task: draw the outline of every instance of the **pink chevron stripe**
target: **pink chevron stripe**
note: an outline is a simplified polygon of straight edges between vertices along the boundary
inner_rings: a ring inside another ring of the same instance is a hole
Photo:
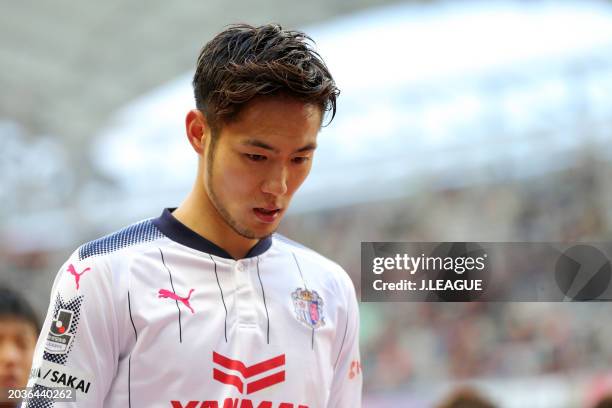
[[[279,372],[252,382],[247,385],[247,394],[250,394],[284,381],[285,379],[285,371]]]
[[[248,367],[244,365],[241,361],[231,359],[213,351],[213,361],[225,368],[238,371],[242,374],[244,378],[249,378],[256,375],[270,370],[285,365],[285,355],[283,354]]]
[[[215,368],[213,371],[213,378],[218,381],[222,383],[235,386],[241,394],[243,391],[243,384],[242,380],[238,377],[234,375],[229,375]]]

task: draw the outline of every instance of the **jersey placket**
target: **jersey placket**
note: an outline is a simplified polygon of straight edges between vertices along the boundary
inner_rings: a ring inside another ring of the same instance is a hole
[[[236,305],[238,329],[255,329],[258,327],[257,310],[255,306],[256,296],[255,289],[253,286],[253,279],[251,279],[252,267],[250,260],[240,260],[235,263],[233,270],[234,278],[236,285]]]

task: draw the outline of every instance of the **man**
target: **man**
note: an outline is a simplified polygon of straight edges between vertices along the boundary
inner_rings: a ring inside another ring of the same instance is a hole
[[[16,292],[6,288],[0,288],[0,389],[2,393],[0,397],[0,407],[11,407],[16,405],[15,395],[9,395],[7,390],[19,390],[25,388],[30,372],[30,367],[39,328],[38,320],[34,312],[26,300]]]
[[[193,83],[197,108],[186,114],[186,137],[200,160],[192,191],[177,209],[165,209],[160,217],[136,223],[114,234],[81,246],[60,269],[53,287],[51,303],[33,365],[50,376],[36,380],[36,387],[66,386],[76,391],[76,401],[61,406],[98,407],[247,408],[359,407],[361,403],[361,370],[358,346],[358,309],[354,289],[348,275],[335,263],[275,233],[293,195],[309,173],[324,112],[335,113],[337,89],[328,70],[304,34],[269,25],[258,27],[235,25],[220,33],[201,50]]]

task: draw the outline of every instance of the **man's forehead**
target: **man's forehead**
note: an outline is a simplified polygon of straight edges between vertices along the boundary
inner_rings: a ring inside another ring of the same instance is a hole
[[[283,114],[289,112],[294,115],[301,117],[302,120],[307,120],[313,123],[317,123],[319,127],[322,123],[323,115],[323,111],[321,107],[315,104],[303,101],[297,98],[284,94],[275,94],[271,95],[259,95],[244,104],[239,110],[232,122],[248,121],[260,121],[265,119],[276,113]]]

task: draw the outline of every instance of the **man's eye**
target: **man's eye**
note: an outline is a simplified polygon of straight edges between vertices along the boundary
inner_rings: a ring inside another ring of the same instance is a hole
[[[293,162],[297,164],[301,164],[307,162],[310,158],[305,156],[301,157],[302,156],[298,157],[294,157],[292,160]]]
[[[266,160],[266,156],[255,154],[245,154],[245,157],[250,160],[256,162],[262,161]]]

